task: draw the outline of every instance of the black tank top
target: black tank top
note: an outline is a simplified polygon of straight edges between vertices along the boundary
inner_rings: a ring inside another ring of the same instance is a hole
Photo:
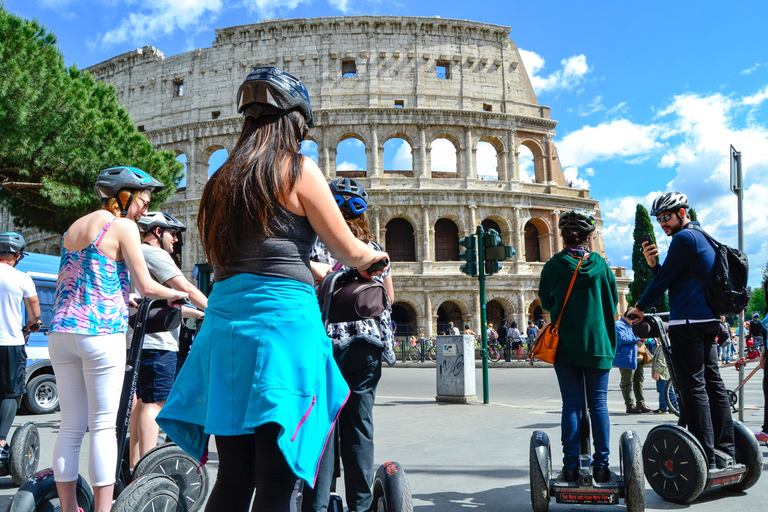
[[[271,238],[261,238],[248,229],[244,230],[240,244],[240,255],[224,269],[214,263],[214,281],[222,281],[237,274],[249,273],[273,277],[293,279],[312,286],[314,285],[314,279],[310,268],[309,255],[317,237],[307,218],[293,213],[281,206],[269,220],[269,226],[273,234]]]

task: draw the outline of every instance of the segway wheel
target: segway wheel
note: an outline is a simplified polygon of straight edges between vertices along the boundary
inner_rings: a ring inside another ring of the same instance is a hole
[[[762,452],[753,433],[741,421],[734,421],[735,449],[735,461],[746,466],[746,472],[741,482],[732,486],[726,488],[730,490],[740,491],[745,490],[753,486],[759,479],[761,475],[763,467],[763,457]]]
[[[23,483],[14,496],[8,512],[30,512],[55,511],[57,504],[60,508],[52,467],[36,473]],[[95,507],[93,495],[90,488],[82,476],[78,475],[76,491],[76,497],[78,505],[85,512],[93,512]]]
[[[386,462],[378,468],[374,478],[373,487],[373,500],[371,511],[378,512],[413,512],[413,502],[409,482],[399,463],[395,462]]]
[[[671,425],[660,425],[651,430],[642,449],[642,453],[645,475],[652,489],[661,497],[667,501],[680,504],[687,504],[696,499],[705,487],[708,467],[707,462],[701,449],[693,436],[686,430],[680,427]]]
[[[640,439],[634,431],[625,431],[620,438],[620,448],[619,452],[620,462],[620,467],[625,487],[624,492],[624,499],[628,512],[644,512],[646,503],[645,496],[645,480],[643,466],[642,444]]]
[[[669,411],[677,416],[681,415],[680,414],[679,409],[679,405],[678,401],[680,396],[676,386],[673,379],[669,379],[666,384],[665,388],[664,397]],[[675,397],[675,400],[672,398]]]
[[[165,475],[155,474],[149,474],[136,479],[127,486],[114,503],[112,507],[112,512],[152,512],[159,511],[170,512],[185,511],[184,499],[180,494],[180,490],[173,478]]]
[[[10,445],[9,461],[10,465],[10,473],[14,484],[20,486],[32,476],[37,470],[40,458],[40,438],[38,430],[32,422],[27,422],[16,429],[12,437]]]
[[[549,444],[548,436],[540,431],[535,431],[530,440],[529,463],[530,487],[532,508],[534,512],[547,512],[549,505],[549,469],[551,466]],[[546,466],[544,469],[541,467],[539,455],[536,450],[540,451],[545,450],[546,452],[543,456]]]
[[[195,459],[173,443],[166,443],[152,449],[143,456],[136,465],[133,474],[134,481],[146,475],[155,474],[167,475],[174,480],[180,493],[181,511],[194,512],[201,509],[209,493],[210,479],[206,466],[200,466]]]

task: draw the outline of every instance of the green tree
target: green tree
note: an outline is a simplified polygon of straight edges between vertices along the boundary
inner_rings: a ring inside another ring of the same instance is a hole
[[[646,261],[642,251],[642,238],[644,234],[650,234],[653,243],[656,244],[656,241],[652,223],[648,212],[643,205],[638,204],[636,208],[635,225],[633,235],[634,242],[632,256],[632,267],[634,274],[634,278],[630,285],[630,296],[633,304],[641,298],[653,278],[651,270]],[[664,296],[652,305],[658,310],[656,311],[668,311],[666,295]]]
[[[93,185],[100,169],[121,165],[141,168],[166,185],[165,190],[153,195],[153,204],[157,205],[175,191],[175,184],[183,173],[183,165],[175,160],[175,155],[168,151],[156,151],[148,139],[136,130],[127,112],[118,102],[114,86],[97,81],[89,74],[73,67],[66,68],[54,36],[35,20],[29,21],[10,13],[0,4],[0,159],[0,203],[9,209],[18,225],[62,233],[76,218],[100,207],[93,191]]]
[[[695,210],[694,208],[690,208],[689,211],[689,215],[691,219],[691,221],[698,221],[697,215]]]
[[[750,299],[745,312],[745,320],[751,320],[753,313],[758,313],[762,319],[765,309],[765,295],[764,290],[761,286],[756,288],[751,288],[750,293]]]

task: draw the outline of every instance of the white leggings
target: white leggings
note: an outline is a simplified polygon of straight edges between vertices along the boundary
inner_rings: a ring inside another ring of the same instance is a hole
[[[126,342],[125,333],[96,336],[52,332],[49,337],[49,351],[57,382],[61,413],[60,431],[55,444],[53,456],[54,477],[56,482],[70,482],[78,479],[80,446],[87,427],[90,433],[90,450],[89,473],[91,484],[95,487],[114,484],[117,462],[116,421],[126,361]]]

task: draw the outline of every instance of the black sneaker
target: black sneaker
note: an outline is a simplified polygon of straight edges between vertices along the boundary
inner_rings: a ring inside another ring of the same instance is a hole
[[[568,468],[564,467],[558,479],[561,481],[568,482],[572,483],[578,481],[578,470],[574,468]]]
[[[593,477],[596,482],[601,483],[605,483],[610,481],[611,475],[610,471],[607,466],[605,467],[595,467],[593,470]]]
[[[630,414],[641,414],[641,410],[637,408],[634,406],[628,406],[626,410],[627,413]]]
[[[9,454],[10,450],[8,445],[4,446],[6,447],[0,447],[0,464],[8,464],[9,458]]]

